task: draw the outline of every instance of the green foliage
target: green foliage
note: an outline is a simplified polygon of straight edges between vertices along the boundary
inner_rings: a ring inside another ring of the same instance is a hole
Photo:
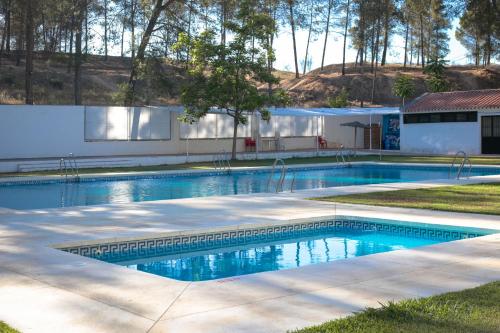
[[[131,98],[132,91],[131,90],[129,85],[125,82],[126,83],[121,83],[117,84],[117,90],[116,92],[112,94],[112,100],[114,104],[119,105],[125,105],[125,101],[129,98]]]
[[[11,327],[2,321],[0,321],[0,333],[20,333],[19,331]]]
[[[402,98],[403,102],[403,107],[407,98],[412,96],[415,92],[415,86],[412,77],[408,75],[403,75],[399,74],[396,78],[393,88],[393,93],[397,96]]]
[[[422,332],[435,333],[442,333],[455,332],[459,333],[480,332],[488,333],[499,332],[500,322],[500,282],[495,282],[471,289],[415,300],[408,300],[396,303],[390,302],[377,309],[370,308],[347,318],[331,321],[324,324],[296,331],[298,333],[343,333],[366,332],[370,333],[389,332],[395,332],[418,333]]]
[[[347,90],[344,86],[338,95],[334,97],[329,99],[328,102],[329,106],[333,108],[341,108],[346,107],[349,105],[348,98],[348,92]]]
[[[449,90],[449,85],[448,81],[444,78],[444,74],[446,67],[447,61],[441,58],[431,58],[428,62],[424,69],[424,73],[430,76],[426,80],[427,87],[430,92],[445,92]]]
[[[429,91],[434,93],[441,92],[445,92],[449,90],[449,84],[447,80],[441,76],[440,76],[433,75],[426,79],[426,84]]]
[[[432,75],[437,76],[442,76],[445,72],[448,61],[441,58],[431,58],[427,63],[427,64],[424,69],[424,74]]]
[[[268,106],[287,102],[286,94],[282,91],[278,91],[270,96],[267,92],[258,90],[257,84],[275,84],[279,81],[271,72],[268,66],[268,58],[274,56],[268,39],[276,32],[275,22],[268,14],[258,11],[253,1],[246,0],[240,2],[238,11],[234,19],[227,22],[226,28],[232,35],[233,39],[225,44],[220,44],[214,31],[208,30],[194,37],[181,33],[175,46],[175,50],[189,50],[189,58],[188,69],[189,81],[182,90],[181,101],[185,109],[185,114],[179,118],[189,123],[194,122],[208,113],[211,108],[221,109],[235,119],[236,132],[238,124],[245,124],[249,115],[257,111],[262,115],[270,115],[266,110]],[[236,137],[233,137],[233,159],[235,157]]]

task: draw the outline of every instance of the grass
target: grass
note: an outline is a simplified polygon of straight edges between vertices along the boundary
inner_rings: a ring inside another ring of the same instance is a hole
[[[352,316],[328,322],[321,325],[295,331],[295,333],[346,333],[361,332],[365,333],[394,332],[419,333],[467,333],[487,333],[500,332],[500,280],[476,288],[415,300],[407,300],[396,303],[385,304],[379,309],[369,308]]]
[[[94,168],[86,168],[80,169],[80,174],[99,173],[134,172],[175,170],[198,169],[212,169],[214,165],[210,162],[200,162],[198,163],[189,163],[170,165],[142,166],[132,167],[116,167]],[[412,156],[390,155],[386,155],[382,157],[382,162],[401,163],[440,163],[449,164],[453,161],[453,157],[447,156]],[[312,157],[310,158],[293,158],[285,159],[286,165],[301,164],[307,164],[330,163],[336,162],[335,157]],[[235,160],[230,163],[234,167],[246,167],[269,166],[273,163],[274,159],[266,159],[262,160]],[[59,174],[58,170],[49,170],[45,171],[38,171],[18,173],[0,173],[0,177],[25,176],[48,175],[55,175]],[[480,156],[471,158],[472,164],[495,165],[500,165],[500,157],[489,157]],[[366,161],[379,162],[379,155],[362,155],[353,159],[353,161]]]
[[[460,185],[456,186],[448,186],[428,189],[402,190],[383,192],[376,192],[361,194],[315,198],[315,200],[343,203],[409,208],[425,209],[456,212],[500,215],[500,183],[490,183],[488,184]]]
[[[14,329],[6,324],[5,322],[1,321],[0,322],[0,333],[21,333],[18,330]]]

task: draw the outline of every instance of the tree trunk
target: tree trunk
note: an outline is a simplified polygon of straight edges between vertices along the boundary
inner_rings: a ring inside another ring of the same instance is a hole
[[[381,66],[384,66],[386,63],[386,59],[388,46],[389,40],[389,14],[390,16],[389,9],[389,4],[388,0],[385,0],[386,4],[384,19],[384,39],[383,52],[381,62]]]
[[[321,70],[323,70],[324,66],[324,62],[326,50],[327,43],[329,31],[330,22],[331,12],[333,5],[333,0],[329,0],[327,18],[325,30],[325,36],[323,48],[321,66]]]
[[[126,97],[125,101],[125,105],[132,105],[135,101],[135,87],[136,83],[138,66],[144,60],[146,47],[147,47],[155,26],[159,17],[161,12],[176,0],[167,0],[164,5],[163,0],[156,0],[156,2],[152,12],[147,26],[142,37],[141,42],[137,51],[137,55],[132,63],[132,67],[128,83],[129,90]]]
[[[26,104],[33,105],[33,81],[32,77],[33,71],[33,56],[34,40],[33,9],[33,5],[32,0],[26,0],[26,23],[25,27],[26,31],[26,53],[25,76],[25,100]]]
[[[288,0],[289,11],[290,19],[290,23],[292,32],[293,46],[294,55],[295,69],[295,77],[298,78],[300,77],[299,72],[297,54],[296,40],[295,31],[295,24],[293,10],[293,0]]]
[[[226,24],[227,16],[226,11],[227,13],[226,4],[226,0],[222,0],[221,3],[221,15],[220,19],[221,21],[220,32],[221,36],[221,40],[220,44],[224,46],[226,43]]]
[[[132,63],[134,62],[135,58],[135,1],[137,0],[131,0],[131,47],[131,57]],[[157,4],[159,2],[163,2],[161,0],[157,0]]]
[[[409,26],[409,18],[406,18],[406,24],[405,39],[404,56],[404,68],[406,68],[407,64],[407,59],[408,59],[407,55],[408,51],[408,44]]]
[[[310,20],[309,25],[307,42],[306,47],[304,62],[303,69],[303,75],[305,75],[306,71],[308,56],[310,41],[312,31],[313,17],[313,7],[311,3],[310,14]]]
[[[377,73],[378,65],[379,45],[380,35],[381,26],[380,21],[380,15],[378,15],[377,22],[377,30],[375,44],[375,67],[372,84],[371,98],[371,102],[373,105],[374,101],[374,97],[376,82]],[[380,4],[379,6],[379,14],[380,12]]]
[[[424,37],[423,16],[424,15],[420,14],[420,38],[421,56],[421,64],[423,69],[425,66],[425,61],[424,50],[425,46],[424,45]]]
[[[75,19],[76,19],[75,32],[75,41],[74,80],[74,105],[82,105],[81,78],[82,50],[82,42],[83,20],[83,16],[84,4],[88,0],[77,0],[76,9],[75,7],[76,12]]]
[[[87,56],[88,52],[88,41],[89,37],[88,30],[88,3],[86,3],[85,14],[85,49],[84,47],[85,52],[84,52]]]
[[[239,111],[236,111],[234,116],[233,129],[232,148],[231,159],[234,160],[236,159],[237,139],[238,130],[239,120]]]
[[[5,15],[6,33],[6,44],[5,49],[7,54],[10,54],[11,50],[10,46],[11,42],[11,0],[8,0],[7,4],[6,17]]]
[[[104,0],[104,61],[107,61],[108,59],[108,0]]]
[[[73,60],[72,53],[73,55],[73,37],[74,31],[75,19],[74,12],[73,12],[71,17],[70,32],[70,39],[69,52],[69,56],[68,67],[67,72],[70,73],[72,68]],[[74,10],[75,10],[74,6],[73,9]]]
[[[346,56],[346,44],[348,28],[349,24],[350,4],[350,0],[348,0],[347,4],[346,13],[346,19],[344,32],[343,49],[343,53],[342,72],[342,76],[346,75],[345,74]]]

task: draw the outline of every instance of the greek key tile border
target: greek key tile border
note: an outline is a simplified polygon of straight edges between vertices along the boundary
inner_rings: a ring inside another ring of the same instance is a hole
[[[366,232],[380,232],[415,238],[421,238],[439,240],[443,242],[481,236],[488,234],[474,231],[456,230],[448,230],[430,227],[419,227],[411,225],[396,224],[345,219],[331,220],[308,222],[230,230],[182,235],[168,236],[164,237],[87,245],[83,245],[68,247],[57,248],[67,252],[110,262],[129,260],[137,258],[161,256],[207,250],[261,243],[312,236],[339,231],[349,231],[356,230]]]

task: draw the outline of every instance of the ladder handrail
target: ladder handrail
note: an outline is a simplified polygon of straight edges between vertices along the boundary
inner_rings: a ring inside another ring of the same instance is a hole
[[[71,171],[71,176],[75,181],[79,181],[79,169],[75,158],[73,154],[71,153],[70,153],[67,158],[61,158],[59,164],[59,171],[60,175],[65,177],[65,181],[68,182],[68,171]]]
[[[267,191],[269,192],[270,187],[277,165],[280,164],[281,170],[281,172],[279,180],[276,187],[276,191],[277,193],[281,182],[281,187],[284,180],[284,176],[286,175],[286,171],[285,162],[281,159],[276,159],[273,163],[271,172],[268,179],[267,186]]]
[[[462,151],[458,151],[454,156],[454,158],[450,166],[449,171],[448,177],[451,178],[451,174],[454,167],[455,167],[455,163],[458,167],[456,177],[456,179],[460,179],[460,177],[465,166],[467,162],[469,167],[468,172],[468,176],[466,177],[469,177],[471,172],[472,166],[472,164],[466,152]],[[460,163],[460,164],[456,163],[458,158],[461,158]]]
[[[228,157],[228,153],[224,150],[221,150],[221,151],[213,155],[212,161],[215,170],[219,170],[231,172],[231,165]]]

